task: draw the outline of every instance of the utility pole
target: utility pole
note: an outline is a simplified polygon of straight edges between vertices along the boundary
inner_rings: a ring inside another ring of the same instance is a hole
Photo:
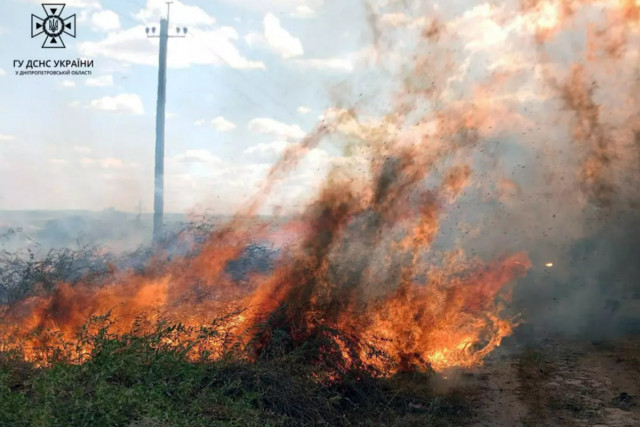
[[[168,39],[174,37],[185,37],[187,32],[187,27],[176,27],[176,35],[169,35],[169,24],[170,6],[173,2],[167,2],[167,15],[166,19],[162,18],[160,22],[160,31],[159,35],[155,35],[156,27],[146,28],[147,38],[160,38],[159,49],[158,90],[157,101],[156,126],[155,161],[154,186],[154,206],[153,229],[153,243],[157,243],[161,240],[163,233],[164,191],[164,152],[165,120],[166,90],[166,76],[167,54]]]

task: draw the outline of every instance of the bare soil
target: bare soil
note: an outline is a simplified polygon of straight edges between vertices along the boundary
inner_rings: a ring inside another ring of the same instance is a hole
[[[508,343],[492,354],[483,366],[470,371],[444,373],[441,386],[464,390],[473,401],[475,415],[469,425],[480,426],[640,426],[640,337],[605,341],[582,341],[556,337],[537,340],[535,345]]]

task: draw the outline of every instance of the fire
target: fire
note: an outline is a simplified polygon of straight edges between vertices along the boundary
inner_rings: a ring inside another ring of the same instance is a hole
[[[444,150],[434,153],[418,151],[416,145],[399,145],[397,150],[374,148],[371,158],[371,174],[369,178],[353,176],[346,171],[337,172],[298,221],[307,227],[285,225],[279,229],[247,221],[241,214],[213,234],[195,258],[175,260],[167,264],[152,264],[144,275],[123,272],[115,274],[110,284],[95,289],[90,283],[73,286],[61,283],[50,296],[29,298],[9,308],[0,331],[5,348],[21,345],[27,358],[47,363],[53,351],[72,347],[71,354],[80,360],[92,352],[78,341],[77,331],[92,316],[110,313],[110,332],[117,334],[151,331],[154,321],[161,319],[190,328],[207,327],[213,318],[226,318],[217,326],[222,334],[235,335],[246,345],[250,339],[241,334],[263,323],[276,312],[281,313],[280,325],[289,328],[295,340],[302,341],[322,327],[336,328],[364,343],[358,356],[372,365],[380,363],[366,351],[370,346],[382,350],[393,362],[379,367],[390,374],[399,369],[445,369],[452,366],[471,366],[477,364],[511,332],[514,321],[501,317],[502,305],[498,302],[506,285],[526,273],[530,263],[525,254],[516,254],[485,266],[478,260],[465,258],[458,250],[445,257],[445,266],[430,265],[423,259],[437,235],[441,217],[469,181],[472,172],[468,166],[455,167],[447,172],[439,186],[430,189],[423,184],[428,165],[447,154]],[[225,267],[240,256],[245,246],[254,240],[268,240],[272,234],[281,239],[281,229],[295,230],[297,243],[283,248],[283,253],[269,274],[254,273],[248,286],[234,281],[225,271]],[[207,351],[212,358],[221,356],[227,349],[225,342],[208,342],[195,349],[200,353]],[[180,337],[163,343],[178,346]],[[286,155],[281,162],[291,161]],[[278,163],[273,171],[284,166]]]
[[[533,127],[545,128],[541,118],[529,115],[519,102],[555,100],[572,126],[571,141],[553,154],[572,153],[580,164],[562,165],[562,192],[548,196],[566,206],[581,189],[587,199],[608,206],[622,177],[613,164],[631,157],[612,155],[624,150],[638,116],[619,118],[622,137],[613,137],[603,122],[609,118],[594,99],[595,85],[588,86],[600,55],[609,55],[606,61],[624,58],[619,48],[637,28],[638,2],[605,2],[611,9],[607,18],[619,28],[614,41],[595,29],[589,33],[589,64],[571,66],[564,76],[549,63],[543,48],[546,42],[558,36],[587,1],[525,1],[514,17],[508,8],[488,7],[469,15],[491,20],[495,38],[470,41],[460,50],[458,35],[448,33],[456,24],[436,24],[427,19],[411,66],[403,66],[393,100],[383,99],[391,110],[379,116],[362,114],[353,109],[327,110],[318,126],[297,144],[290,144],[269,172],[261,189],[235,217],[215,230],[195,255],[164,262],[153,260],[144,273],[116,271],[104,285],[60,283],[50,295],[31,297],[4,309],[0,329],[0,350],[22,348],[27,358],[47,365],[56,351],[65,351],[81,362],[92,353],[77,332],[94,333],[96,327],[89,319],[109,313],[109,334],[149,333],[159,321],[182,325],[162,345],[178,345],[211,330],[217,338],[203,341],[192,353],[215,359],[239,343],[248,356],[268,340],[269,330],[252,340],[262,324],[287,330],[295,344],[328,329],[339,330],[359,344],[355,355],[336,337],[345,358],[360,358],[388,374],[403,370],[478,366],[518,325],[519,317],[507,311],[512,286],[532,266],[523,248],[493,256],[466,254],[461,245],[466,235],[493,234],[493,227],[452,221],[458,209],[476,210],[490,216],[496,203],[504,210],[523,205],[528,189],[517,176],[478,166],[486,151],[494,157],[498,141],[509,135],[523,142],[513,156],[538,143],[538,154],[554,163],[546,137],[531,136]],[[285,224],[270,224],[251,219],[263,208],[279,182],[298,167],[304,156],[328,139],[342,141],[345,155],[334,163],[323,184],[302,213]],[[532,55],[505,49],[504,57],[489,56],[495,71],[488,79],[462,86],[470,61],[456,68],[455,54],[489,48],[491,55],[502,54],[493,44],[527,38],[535,47]],[[236,281],[227,271],[229,263],[239,259],[253,241],[281,245],[278,256],[270,272],[252,272],[244,281]],[[543,202],[554,176],[550,165],[535,163],[545,180],[543,190],[531,192]],[[470,209],[467,192],[477,195]],[[386,359],[377,358],[372,349],[382,352]],[[537,94],[523,100],[522,93]]]

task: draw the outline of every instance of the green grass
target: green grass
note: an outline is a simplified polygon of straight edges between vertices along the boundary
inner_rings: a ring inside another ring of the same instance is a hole
[[[0,353],[0,425],[17,426],[200,426],[372,425],[422,426],[459,424],[470,415],[463,398],[456,396],[435,396],[429,386],[431,373],[400,374],[390,378],[382,378],[372,368],[360,363],[347,363],[334,347],[337,331],[322,331],[301,344],[293,344],[286,330],[274,329],[268,331],[269,340],[248,359],[246,350],[234,350],[218,361],[195,361],[187,356],[194,343],[184,343],[178,347],[162,344],[162,338],[180,333],[183,328],[163,326],[153,333],[142,336],[111,336],[103,329],[88,338],[94,350],[86,363],[74,364],[62,353],[50,367],[40,368],[25,362],[19,352]]]

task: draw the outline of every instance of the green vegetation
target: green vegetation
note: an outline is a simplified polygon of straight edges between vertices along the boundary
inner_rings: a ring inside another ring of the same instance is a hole
[[[403,374],[385,379],[378,376],[373,368],[344,360],[336,346],[337,331],[320,331],[317,336],[296,347],[285,330],[264,328],[256,334],[262,340],[268,334],[269,339],[250,360],[241,354],[248,354],[232,348],[221,360],[213,362],[188,358],[198,342],[182,339],[191,332],[179,326],[161,326],[153,333],[142,335],[111,336],[106,325],[91,335],[84,331],[83,342],[93,348],[90,358],[83,364],[72,363],[63,353],[56,355],[57,362],[47,369],[24,362],[19,352],[0,353],[0,425],[23,426],[91,426],[112,425],[135,426],[227,425],[231,426],[344,425],[440,425],[457,424],[470,414],[457,396],[436,397],[429,388],[430,374]],[[198,339],[210,339],[214,334],[212,328]],[[181,337],[179,346],[173,340]]]
[[[393,426],[458,425],[471,416],[465,398],[454,394],[437,395],[431,386],[432,373],[402,373],[387,379],[374,367],[361,362],[357,355],[364,347],[382,363],[387,363],[383,354],[356,342],[338,331],[322,328],[301,340],[293,340],[294,335],[276,310],[269,322],[245,333],[254,338],[246,342],[225,332],[225,319],[216,319],[208,327],[197,330],[160,323],[154,329],[142,319],[137,333],[122,335],[111,334],[109,315],[91,319],[78,334],[78,344],[91,353],[74,357],[75,344],[47,353],[47,366],[25,362],[22,350],[0,352],[0,426],[247,426],[348,425]],[[153,254],[149,248],[117,256],[96,248],[84,247],[36,253],[38,245],[17,253],[4,250],[0,234],[0,321],[2,317],[2,304],[12,303],[33,295],[48,295],[60,281],[74,285],[80,282],[101,286],[114,269],[144,271],[151,257],[192,256],[212,229],[209,223],[188,224],[167,239],[164,254]],[[229,273],[241,280],[247,272],[268,267],[271,255],[259,247],[251,246],[243,258],[229,266]],[[218,341],[224,344],[225,352],[213,362],[199,345]],[[54,336],[39,330],[40,339],[61,342]]]

